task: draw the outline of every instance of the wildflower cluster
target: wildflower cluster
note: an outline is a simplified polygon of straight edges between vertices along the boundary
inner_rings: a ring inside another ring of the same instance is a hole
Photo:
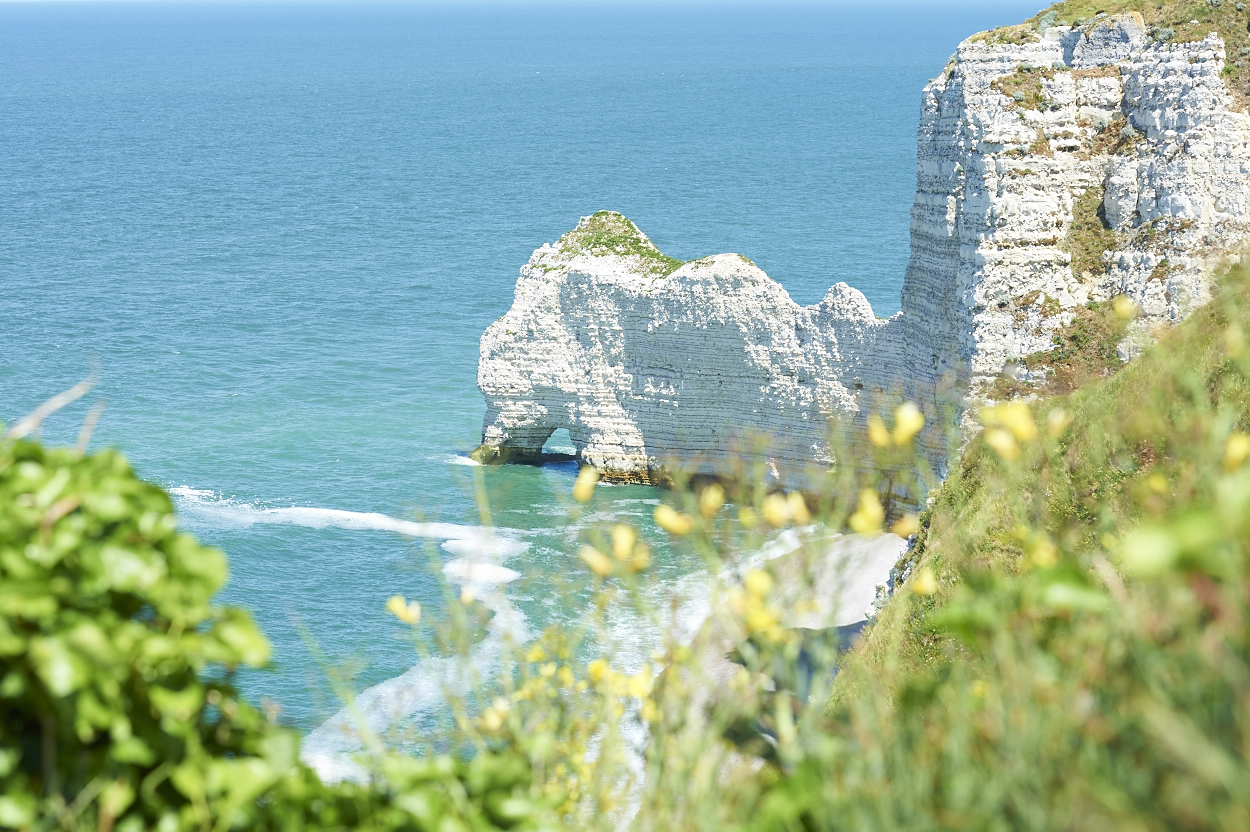
[[[791,640],[792,634],[782,628],[779,611],[769,605],[767,598],[774,585],[774,580],[768,572],[758,569],[752,569],[745,574],[742,586],[730,589],[727,598],[728,608],[740,619],[746,638],[763,635],[773,642],[782,642]]]
[[[579,548],[578,554],[582,561],[600,578],[606,578],[621,570],[630,573],[639,573],[651,565],[651,551],[648,544],[640,540],[637,531],[630,525],[619,523],[611,527],[610,538],[611,559],[593,545],[585,544]]]

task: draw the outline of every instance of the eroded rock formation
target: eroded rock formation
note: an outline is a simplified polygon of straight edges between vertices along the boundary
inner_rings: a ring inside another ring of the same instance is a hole
[[[1221,77],[1226,54],[1218,36],[1182,45],[1152,41],[1138,15],[1103,18],[1080,29],[1053,26],[1013,44],[979,36],[963,42],[943,72],[924,91],[908,266],[899,314],[880,321],[861,292],[840,282],[816,306],[802,307],[748,259],[728,253],[681,264],[662,255],[628,219],[605,211],[587,218],[557,242],[538,249],[521,271],[512,308],[482,338],[478,381],[487,403],[480,462],[534,458],[554,429],[567,428],[582,460],[616,479],[653,481],[674,461],[732,475],[736,459],[766,437],[770,472],[782,484],[800,484],[808,471],[831,461],[829,419],[852,427],[871,409],[897,397],[917,401],[930,417],[988,395],[990,383],[1022,357],[1047,349],[1078,306],[1124,293],[1142,309],[1141,329],[1179,319],[1207,298],[1214,261],[1250,236],[1250,116],[1236,110]],[[922,448],[941,474],[949,447],[942,431],[930,428],[921,437]]]

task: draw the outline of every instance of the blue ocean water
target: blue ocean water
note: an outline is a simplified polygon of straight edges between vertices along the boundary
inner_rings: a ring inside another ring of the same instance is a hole
[[[965,35],[1031,15],[1037,0],[962,3],[782,4],[426,4],[0,3],[0,420],[11,422],[100,366],[96,397],[108,403],[92,444],[124,449],[141,475],[174,490],[185,525],[228,553],[233,573],[223,599],[250,607],[275,645],[276,667],[243,679],[248,694],[278,701],[290,723],[309,729],[337,707],[309,643],[332,665],[355,668],[357,686],[376,684],[413,666],[413,649],[382,606],[396,592],[440,606],[433,562],[450,556],[435,543],[399,535],[358,512],[474,525],[481,522],[474,488],[484,486],[496,523],[518,530],[530,549],[507,563],[528,577],[513,590],[535,627],[565,615],[548,582],[568,570],[572,532],[561,525],[572,473],[568,467],[484,469],[458,464],[479,439],[482,401],[475,384],[478,336],[509,307],[516,271],[534,249],[604,207],[629,215],[666,252],[683,260],[731,250],[750,256],[802,303],[815,303],[840,279],[863,290],[881,316],[896,312],[906,258],[920,92]],[[605,490],[599,507],[646,517],[657,495],[648,488]],[[48,420],[45,439],[72,443],[89,404],[83,401]]]

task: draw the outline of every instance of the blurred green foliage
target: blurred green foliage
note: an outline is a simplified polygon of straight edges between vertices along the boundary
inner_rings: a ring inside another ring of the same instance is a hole
[[[477,754],[471,761],[447,756],[422,759],[377,751],[367,762],[374,778],[367,784],[324,784],[298,761],[298,737],[273,725],[237,695],[229,680],[237,666],[264,666],[271,649],[246,612],[210,603],[228,575],[224,555],[178,532],[169,497],[158,487],[138,480],[118,453],[107,451],[86,456],[25,441],[0,441],[0,827],[23,829],[178,830],[271,829],[480,830],[537,828],[544,803],[532,801],[528,760],[515,755]]]
[[[1241,324],[1250,318],[1250,281],[1242,269],[1226,276],[1217,298],[1113,377],[1062,397],[982,413],[987,428],[968,447],[957,470],[931,500],[918,542],[902,564],[909,578],[843,665],[817,739],[803,745],[800,760],[771,787],[746,827],[762,829],[1250,829],[1250,542],[1250,353]]]

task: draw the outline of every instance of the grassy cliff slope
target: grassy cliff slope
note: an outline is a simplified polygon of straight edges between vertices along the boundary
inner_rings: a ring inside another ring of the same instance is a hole
[[[1250,353],[1242,323],[1250,318],[1250,274],[1243,268],[1224,277],[1217,298],[1112,377],[1044,401],[1002,406],[980,414],[986,428],[968,447],[958,468],[934,496],[906,565],[908,578],[843,665],[827,709],[826,734],[762,801],[753,829],[860,829],[1241,829],[1250,823],[1250,505]]]

